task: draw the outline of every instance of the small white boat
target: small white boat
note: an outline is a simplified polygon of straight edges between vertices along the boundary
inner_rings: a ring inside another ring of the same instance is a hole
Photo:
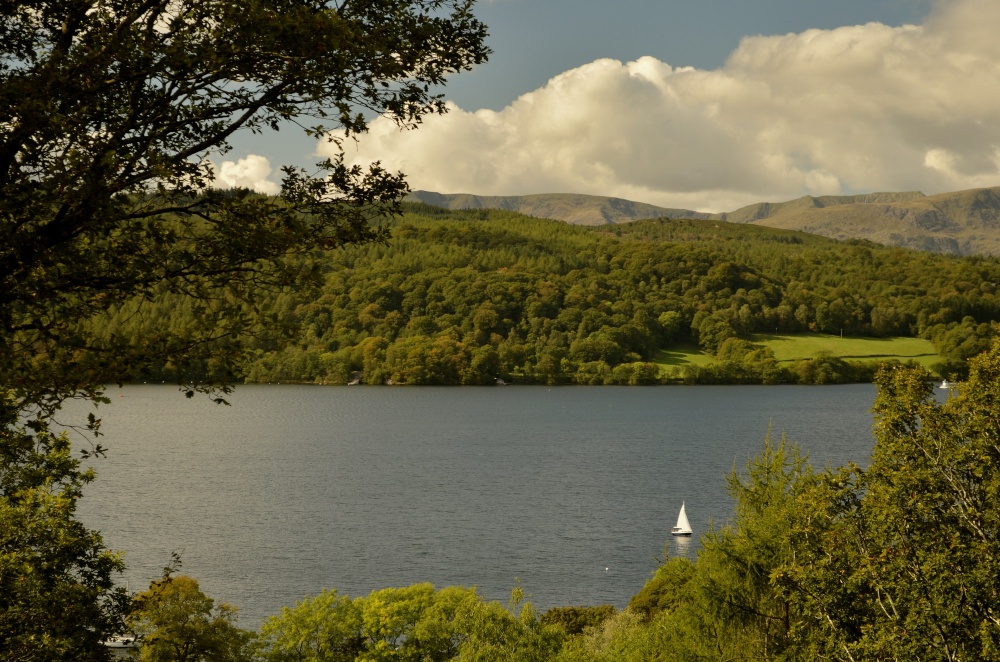
[[[683,502],[679,513],[676,526],[671,529],[671,535],[676,536],[691,536],[693,532],[690,523],[686,514],[685,503]]]
[[[944,389],[951,389],[955,387],[955,384],[947,380],[943,380],[939,386],[939,388]]]

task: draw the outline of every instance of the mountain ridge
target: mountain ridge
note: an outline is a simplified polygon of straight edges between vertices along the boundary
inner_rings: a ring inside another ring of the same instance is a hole
[[[657,218],[716,220],[802,231],[838,239],[865,239],[885,245],[906,247],[938,253],[1000,255],[1000,186],[928,195],[918,191],[876,192],[842,196],[806,196],[782,202],[758,202],[729,212],[711,213],[664,207],[612,197],[581,194],[538,194],[522,196],[480,196],[472,194],[445,194],[423,191],[413,191],[407,199],[450,209],[503,209],[541,218],[560,220],[572,224],[597,226]]]

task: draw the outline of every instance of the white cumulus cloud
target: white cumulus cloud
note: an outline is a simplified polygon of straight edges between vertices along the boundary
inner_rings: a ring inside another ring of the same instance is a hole
[[[943,0],[922,25],[891,27],[876,23],[778,36],[746,37],[719,70],[676,68],[649,56],[625,63],[605,58],[566,72],[498,112],[490,110],[467,111],[452,105],[448,115],[429,117],[417,131],[401,131],[386,119],[377,119],[356,147],[348,143],[347,160],[363,165],[377,160],[390,169],[405,171],[413,188],[489,195],[570,192],[617,196],[672,207],[720,211],[763,200],[880,190],[920,190],[929,193],[1000,184],[1000,38],[1000,3],[996,0]],[[319,154],[331,147],[321,142]]]
[[[214,185],[220,188],[248,188],[264,194],[274,195],[280,192],[280,185],[268,179],[273,171],[268,158],[259,155],[251,154],[236,161],[224,161],[219,165],[213,165],[215,173]]]

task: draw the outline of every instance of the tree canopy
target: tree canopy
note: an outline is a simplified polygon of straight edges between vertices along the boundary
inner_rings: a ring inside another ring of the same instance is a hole
[[[926,373],[918,369],[886,368],[876,377],[879,390],[875,405],[875,446],[869,467],[813,468],[792,443],[767,443],[763,452],[728,482],[736,504],[734,522],[705,535],[697,561],[671,558],[633,600],[632,608],[645,618],[650,627],[621,622],[616,635],[633,646],[653,644],[659,652],[648,659],[683,659],[838,660],[914,659],[951,661],[1000,659],[1000,620],[995,611],[998,590],[998,497],[1000,454],[996,441],[1000,428],[1000,342],[971,361],[969,379],[943,403],[933,398]],[[600,640],[594,636],[583,648],[592,649]],[[616,656],[595,656],[583,659],[630,659]]]
[[[136,595],[129,617],[129,626],[141,643],[139,659],[143,662],[240,662],[248,658],[244,652],[252,638],[252,633],[236,627],[236,609],[228,604],[215,605],[214,600],[203,593],[195,579],[184,575],[167,574],[159,580],[152,582],[148,590]]]
[[[0,655],[9,660],[89,659],[107,656],[99,641],[120,627],[123,602],[111,586],[121,560],[104,550],[99,534],[81,527],[72,514],[82,485],[93,478],[70,453],[69,438],[48,431],[53,415],[67,397],[99,398],[105,384],[122,381],[150,364],[211,362],[223,385],[247,350],[247,328],[280,329],[280,320],[263,319],[258,299],[265,290],[314,281],[313,253],[386,237],[380,222],[396,212],[407,188],[403,174],[349,166],[337,155],[309,170],[285,168],[279,197],[213,189],[213,159],[227,152],[234,133],[300,129],[339,148],[365,130],[372,115],[386,116],[403,128],[414,128],[424,115],[446,110],[435,89],[450,74],[471,68],[487,58],[485,26],[472,15],[473,0],[55,0],[0,3],[0,254],[0,587]],[[151,298],[170,294],[193,315],[194,323],[146,329],[144,333],[94,328],[94,317],[127,305],[133,320],[142,319]],[[78,424],[96,434],[97,419]]]
[[[403,127],[415,127],[426,113],[444,112],[443,101],[431,91],[449,75],[485,61],[485,27],[471,14],[472,0],[227,1],[223,0],[64,0],[49,2],[13,2],[0,4],[0,107],[6,108],[0,127],[0,381],[26,402],[53,399],[115,380],[153,357],[184,358],[211,341],[217,361],[226,362],[219,342],[247,325],[252,292],[261,286],[294,283],[309,275],[307,264],[286,265],[285,256],[385,237],[372,223],[394,211],[406,186],[402,174],[346,166],[338,155],[312,173],[286,168],[280,197],[268,198],[211,190],[214,169],[209,159],[225,152],[235,131],[261,132],[299,126],[338,145],[365,131],[372,113],[390,117]],[[150,296],[164,290],[198,299],[202,323],[182,337],[164,332],[140,339],[117,336],[94,342],[80,323],[115,303]]]
[[[106,549],[99,533],[88,529],[75,518],[76,506],[85,485],[94,479],[94,471],[82,469],[67,432],[55,433],[44,419],[18,420],[4,393],[0,392],[0,571],[0,657],[6,660],[88,660],[103,659],[101,641],[109,633],[121,632],[129,596],[113,582],[124,566],[120,556]]]
[[[267,620],[262,627],[257,645],[257,659],[268,662],[350,662],[356,660],[376,662],[402,661],[445,662],[450,660],[512,662],[541,662],[549,659],[558,651],[565,634],[561,627],[542,622],[519,588],[514,590],[507,609],[495,602],[486,602],[472,589],[460,587],[435,588],[429,584],[417,584],[409,587],[377,590],[366,597],[352,599],[330,590],[306,599]]]

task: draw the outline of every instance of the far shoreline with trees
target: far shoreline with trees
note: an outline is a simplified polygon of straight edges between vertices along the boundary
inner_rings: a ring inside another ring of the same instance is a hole
[[[539,384],[778,383],[807,384],[871,382],[881,362],[921,363],[939,379],[964,377],[966,359],[986,349],[1000,322],[1000,259],[946,256],[855,241],[842,242],[798,232],[712,221],[660,219],[603,227],[582,227],[495,210],[450,211],[406,202],[403,216],[383,226],[390,236],[384,243],[347,247],[314,260],[315,284],[273,291],[260,303],[267,323],[244,328],[248,351],[239,363],[222,366],[212,360],[161,362],[132,379],[183,382],[229,378],[249,383],[394,384],[483,385],[497,382]],[[94,333],[155,334],[166,328],[178,333],[197,323],[193,309],[179,297],[165,292],[139,312],[130,303],[115,307],[94,322]]]

